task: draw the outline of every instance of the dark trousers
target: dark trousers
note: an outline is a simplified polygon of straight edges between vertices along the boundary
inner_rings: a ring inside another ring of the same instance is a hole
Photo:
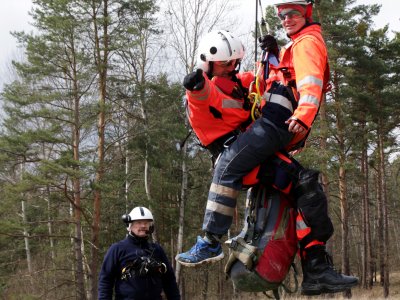
[[[212,233],[219,235],[226,234],[231,225],[237,198],[242,187],[242,178],[267,158],[279,150],[284,148],[291,141],[293,134],[282,128],[276,126],[265,118],[258,118],[247,131],[239,135],[235,141],[222,153],[216,163],[212,182],[209,193],[203,224],[203,230]]]

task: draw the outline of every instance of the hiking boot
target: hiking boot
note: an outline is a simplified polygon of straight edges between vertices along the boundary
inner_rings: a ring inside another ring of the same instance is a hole
[[[319,295],[323,293],[336,293],[345,291],[358,284],[358,278],[338,273],[334,268],[332,263],[332,259],[326,251],[324,246],[314,246],[311,251],[307,250],[305,259],[302,259],[303,278],[302,287],[302,295]]]
[[[216,241],[215,246],[209,243],[199,236],[198,235],[196,244],[187,252],[178,254],[175,258],[176,261],[185,266],[194,267],[202,264],[213,263],[223,259],[225,254],[222,251],[221,243],[217,242]]]

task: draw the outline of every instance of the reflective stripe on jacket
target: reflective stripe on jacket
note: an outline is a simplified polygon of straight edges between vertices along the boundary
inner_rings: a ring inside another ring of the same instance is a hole
[[[237,99],[223,93],[213,81],[205,76],[205,84],[203,89],[199,91],[186,91],[189,121],[193,129],[200,141],[205,147],[220,137],[236,129],[249,118],[250,112],[243,109],[244,99]],[[241,81],[243,87],[248,89],[250,83],[254,80],[254,76],[252,72],[244,72],[236,75]]]

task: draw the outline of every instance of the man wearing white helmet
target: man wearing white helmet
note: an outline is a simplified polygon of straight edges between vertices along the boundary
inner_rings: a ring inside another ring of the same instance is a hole
[[[231,224],[237,197],[242,186],[242,177],[277,151],[282,149],[291,150],[302,147],[318,111],[323,92],[326,87],[329,75],[329,68],[327,62],[327,51],[320,30],[320,25],[311,21],[312,5],[306,1],[283,1],[276,1],[277,13],[288,36],[293,40],[280,55],[281,62],[277,67],[271,66],[270,78],[266,81],[268,93],[264,96],[267,102],[262,109],[262,116],[246,132],[242,134],[223,152],[216,165],[207,203],[203,227],[206,233],[203,239],[199,237],[195,246],[187,252],[177,255],[177,261],[188,266],[194,266],[223,259],[223,254],[219,241],[220,237],[227,232]],[[325,249],[325,244],[334,231],[327,212],[326,199],[315,199],[319,203],[297,203],[302,212],[298,224],[311,224],[298,231],[301,248],[303,272],[304,276],[302,290],[304,294],[312,295],[327,292],[339,292],[350,288],[358,283],[357,278],[340,274],[335,271]],[[225,118],[225,112],[229,105],[223,105],[226,96],[222,95],[222,100],[216,101],[220,106],[209,104],[220,95],[216,86],[208,77],[218,74],[225,74],[232,70],[221,72],[219,67],[229,66],[228,62],[219,63],[216,56],[218,48],[206,47],[199,50],[200,65],[209,76],[203,76],[201,69],[186,76],[184,82],[187,93],[190,121],[201,142],[207,146],[203,141],[212,142],[212,138],[220,138],[224,141],[226,137],[213,129],[216,122],[223,123],[231,118]],[[266,36],[260,40],[262,47],[278,56],[280,52],[273,36]],[[205,115],[197,124],[193,115],[201,110]],[[221,125],[217,123],[217,128],[227,128]],[[210,62],[209,56],[216,59]],[[209,129],[203,130],[208,125]],[[211,114],[215,117],[213,121]]]
[[[105,300],[112,300],[114,293],[115,299],[128,300],[161,300],[163,290],[168,300],[180,300],[180,295],[173,270],[162,247],[158,244],[148,241],[153,230],[153,216],[150,210],[144,207],[135,207],[129,214],[123,215],[122,219],[127,226],[128,234],[126,238],[112,245],[106,253],[99,277],[99,288],[98,299]]]
[[[215,142],[216,140],[225,141],[229,136],[233,136],[241,125],[249,120],[250,113],[248,107],[247,98],[249,85],[254,80],[254,75],[250,72],[238,73],[241,61],[245,53],[243,44],[233,33],[222,30],[217,30],[208,33],[201,39],[197,55],[197,65],[198,69],[185,77],[183,84],[187,90],[186,95],[189,121],[201,143],[212,152],[219,152],[217,148],[222,146]]]

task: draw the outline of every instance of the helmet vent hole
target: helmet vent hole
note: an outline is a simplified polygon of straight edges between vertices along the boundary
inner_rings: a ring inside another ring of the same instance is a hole
[[[215,47],[211,47],[210,49],[210,53],[214,55],[215,54],[217,53],[217,48]]]

